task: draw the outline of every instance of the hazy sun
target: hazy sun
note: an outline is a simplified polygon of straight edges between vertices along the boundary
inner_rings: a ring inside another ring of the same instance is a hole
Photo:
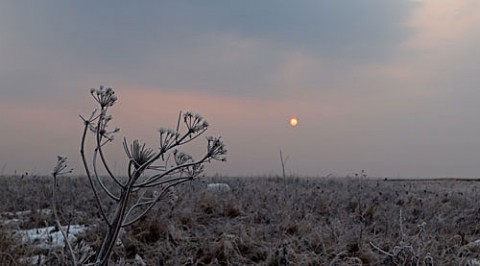
[[[294,127],[298,125],[298,119],[296,117],[292,117],[289,122],[292,127]]]

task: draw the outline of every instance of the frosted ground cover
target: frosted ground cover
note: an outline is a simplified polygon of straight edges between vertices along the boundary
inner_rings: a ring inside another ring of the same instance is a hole
[[[478,206],[480,199],[480,182],[451,180],[398,180],[346,178],[248,178],[206,177],[194,182],[185,184],[178,188],[178,198],[173,207],[161,204],[146,218],[133,227],[127,227],[120,237],[122,244],[115,247],[113,261],[131,263],[141,257],[146,265],[181,265],[185,264],[210,265],[246,264],[275,265],[287,261],[293,265],[353,265],[402,265],[401,261],[423,265],[430,261],[437,265],[471,265],[480,259],[480,210]],[[47,211],[52,199],[48,195],[50,178],[23,179],[0,179],[0,199],[4,204],[0,206],[0,220],[9,224],[0,230],[0,252],[12,257],[0,257],[0,261],[19,261],[28,257],[31,264],[37,260],[55,262],[63,255],[61,248],[54,248],[49,252],[41,251],[44,236],[53,230],[52,212]],[[82,178],[66,178],[59,181],[59,201],[64,203],[59,211],[62,225],[94,225],[99,217],[95,211],[86,180]],[[94,249],[98,246],[97,238],[103,234],[102,229],[91,226],[78,228],[76,239],[71,245],[85,244]],[[11,239],[11,230],[30,232],[28,239],[40,239],[24,246],[20,233],[16,239]],[[232,189],[228,192],[210,191],[207,185],[212,183],[225,183]],[[49,237],[47,243],[62,244],[62,238],[58,235]]]

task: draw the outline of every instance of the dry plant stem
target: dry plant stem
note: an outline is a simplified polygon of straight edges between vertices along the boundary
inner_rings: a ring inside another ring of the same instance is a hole
[[[122,190],[115,214],[111,223],[108,227],[108,231],[97,254],[95,261],[100,265],[107,265],[110,257],[111,252],[115,244],[118,237],[119,232],[122,226],[125,215],[126,210],[133,186],[136,181],[141,175],[146,166],[145,164],[138,169],[143,169],[140,171],[135,171],[133,176],[129,180],[127,184],[125,189]]]
[[[102,139],[101,135],[100,130],[97,130],[96,134],[97,144],[97,149],[99,153],[103,164],[105,168],[105,169],[109,175],[120,187],[124,188],[124,187],[121,183],[113,174],[108,166],[108,165],[104,156],[104,154],[102,148],[101,139]],[[107,108],[103,107],[102,107],[99,119],[100,122],[104,118],[104,114],[107,110]],[[106,190],[105,187],[104,190]]]
[[[192,166],[200,164],[204,162],[208,159],[208,156],[205,156],[205,157],[198,161],[177,166],[170,169],[161,174],[155,175],[149,178],[146,182],[136,185],[133,186],[136,187],[152,187],[160,185],[171,182],[171,181],[182,180],[186,178],[187,177],[181,177],[173,179],[169,179],[161,182],[153,183],[155,182],[162,178],[175,172],[186,167]]]
[[[107,265],[110,257],[111,252],[115,244],[125,216],[125,212],[127,207],[130,194],[133,185],[143,172],[146,167],[145,163],[138,169],[143,169],[140,171],[136,171],[134,175],[128,182],[125,189],[122,189],[120,200],[117,206],[117,210],[116,211],[113,219],[111,225],[108,226],[108,231],[105,237],[102,242],[100,249],[97,253],[95,260],[99,265]]]
[[[100,143],[102,142],[102,137],[100,133],[100,130],[97,130],[96,137],[97,145],[96,143],[97,148],[94,150],[93,159],[93,166],[94,174],[97,180],[101,187],[109,197],[115,201],[119,202],[119,198],[112,193],[105,185],[101,178],[99,176],[97,170],[97,153],[100,154],[100,157],[103,165],[110,177],[122,188],[124,188],[124,187],[112,173],[109,168],[104,157],[102,148],[104,144]],[[104,112],[106,112],[106,109],[102,109],[101,113],[98,119],[99,119],[101,122],[104,117]],[[98,128],[100,125],[99,123]]]
[[[115,244],[118,237],[119,232],[121,228],[122,222],[128,202],[130,195],[131,186],[127,186],[127,189],[122,192],[120,199],[119,204],[111,224],[108,229],[108,231],[97,254],[95,261],[100,265],[107,265],[110,257],[111,252]],[[129,184],[134,183],[130,181]]]
[[[371,242],[369,242],[370,245],[378,251],[383,254],[391,257],[394,257],[394,255],[390,253],[385,251],[378,247],[376,245]]]
[[[283,180],[284,184],[284,201],[286,201],[287,195],[287,183],[285,170],[285,166],[287,158],[284,159],[282,152],[282,150],[280,150],[280,156],[282,171]]]
[[[131,193],[135,183],[138,179],[148,167],[150,165],[160,157],[164,153],[159,152],[149,160],[142,165],[135,169],[133,173],[129,176],[129,180],[127,184],[125,189],[122,190],[115,214],[113,218],[112,222],[108,229],[108,231],[103,241],[100,249],[97,254],[96,261],[98,263],[101,265],[105,265],[107,264],[112,250],[116,243],[117,238],[121,228],[128,225],[132,224],[140,219],[144,215],[152,208],[154,204],[151,204],[147,210],[142,213],[131,221],[125,224],[124,222],[126,217],[126,211]],[[154,203],[155,203],[159,200],[157,199]]]
[[[94,153],[93,154],[93,169],[96,179],[105,193],[113,200],[118,202],[119,200],[119,198],[112,193],[105,185],[101,178],[100,179],[98,174],[97,167],[97,163],[96,165],[97,159],[97,155],[98,149],[95,149]]]
[[[285,170],[286,158],[284,161],[284,158],[281,149],[280,152],[280,157],[282,169],[282,175],[285,180],[286,177]]]
[[[57,182],[57,175],[55,172],[53,175],[54,180],[53,189],[53,211],[56,225],[61,233],[68,248],[73,265],[77,265],[77,261],[72,247],[69,241],[68,240],[67,235],[62,228],[60,222],[57,212],[56,202],[57,200],[56,192]]]
[[[86,158],[85,153],[85,145],[86,135],[91,121],[84,120],[84,129],[81,142],[81,148],[80,150],[81,156],[85,171],[92,189],[96,203],[102,217],[109,227],[111,224],[106,215],[104,211],[96,188],[91,175]]]
[[[405,241],[405,235],[403,225],[403,220],[402,209],[400,209],[399,222],[400,232],[401,242],[404,243]]]
[[[189,177],[188,179],[182,180],[172,184],[168,186],[164,189],[162,191],[156,198],[157,199],[153,200],[149,203],[146,204],[150,204],[145,210],[130,221],[126,222],[121,226],[124,227],[131,225],[139,220],[154,207],[157,202],[159,202],[168,190],[168,189],[177,185],[191,180]],[[130,210],[134,210],[132,209],[136,206],[134,205]],[[130,213],[127,213],[126,217],[128,217],[128,214]]]

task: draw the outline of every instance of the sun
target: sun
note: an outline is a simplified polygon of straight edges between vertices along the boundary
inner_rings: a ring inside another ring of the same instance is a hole
[[[296,117],[292,117],[289,122],[289,123],[292,127],[296,127],[298,124],[298,119]]]

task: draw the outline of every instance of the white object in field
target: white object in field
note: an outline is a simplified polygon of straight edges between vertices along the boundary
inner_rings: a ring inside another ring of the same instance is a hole
[[[224,183],[211,183],[207,185],[207,190],[212,191],[227,192],[231,191],[231,187],[228,184]]]
[[[20,237],[23,244],[29,244],[41,249],[48,250],[59,247],[64,247],[64,240],[63,236],[60,231],[53,226],[49,226],[51,227],[29,229],[27,230],[18,230],[14,231],[14,234]],[[77,236],[85,232],[87,227],[83,225],[72,225],[68,228],[67,226],[61,226],[64,231],[68,231],[68,239],[71,243],[76,240]]]

